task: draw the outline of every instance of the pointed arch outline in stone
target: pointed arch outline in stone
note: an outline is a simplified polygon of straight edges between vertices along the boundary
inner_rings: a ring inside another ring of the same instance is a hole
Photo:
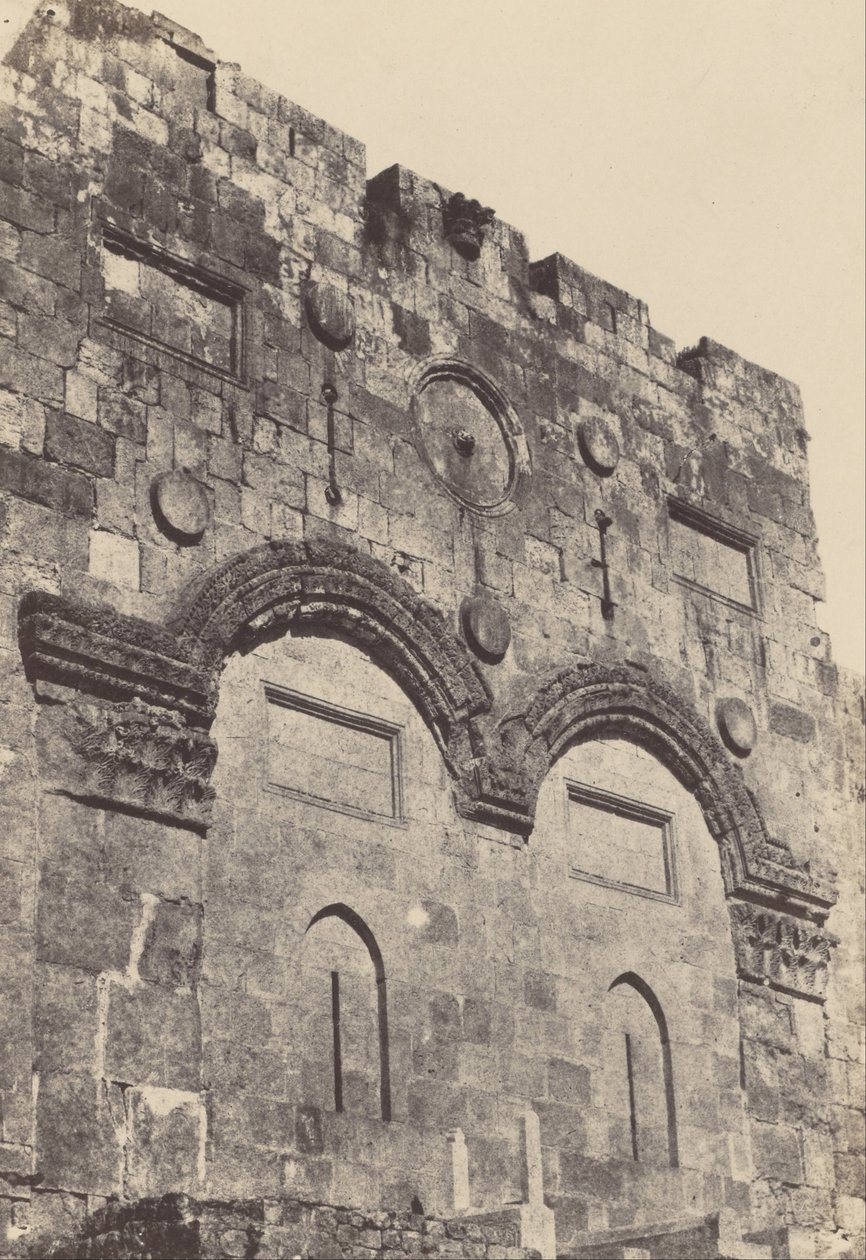
[[[769,836],[754,799],[743,778],[742,767],[732,764],[722,745],[696,711],[667,686],[638,667],[588,664],[570,667],[546,681],[523,713],[503,719],[497,729],[500,756],[483,767],[482,794],[494,796],[510,784],[515,806],[522,809],[531,829],[538,792],[547,773],[568,748],[588,740],[621,738],[648,749],[696,797],[708,827],[720,849],[723,880],[727,894],[777,902],[796,913],[821,920],[835,900],[832,888],[813,870],[798,866],[787,846]]]
[[[615,978],[608,988],[608,993],[625,985],[634,991],[645,1001],[653,1016],[659,1034],[662,1060],[665,1110],[666,1114],[668,1155],[671,1167],[679,1167],[676,1112],[670,1039],[667,1022],[663,1009],[655,993],[645,981],[634,972],[625,972]]]
[[[339,918],[361,939],[367,950],[373,965],[377,990],[377,1011],[379,1054],[379,1091],[381,1116],[384,1121],[391,1121],[390,1048],[388,1024],[386,979],[383,958],[374,934],[362,918],[345,903],[332,903],[318,910],[311,918],[305,929],[304,936],[318,923],[328,918]]]
[[[468,784],[480,740],[476,722],[490,710],[491,698],[481,673],[465,647],[450,630],[443,616],[382,562],[361,551],[334,543],[272,541],[231,557],[188,590],[172,625],[185,660],[212,675],[211,707],[215,707],[219,673],[227,656],[249,637],[288,628],[336,632],[368,652],[373,660],[396,680],[417,707],[434,736],[451,774],[459,783]]]

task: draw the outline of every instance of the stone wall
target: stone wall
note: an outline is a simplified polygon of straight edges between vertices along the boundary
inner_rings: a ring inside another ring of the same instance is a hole
[[[346,1260],[350,1257],[431,1256],[449,1260],[466,1257],[476,1260],[532,1260],[541,1253],[519,1245],[519,1226],[507,1211],[498,1218],[440,1220],[415,1213],[361,1212],[288,1198],[224,1202],[196,1201],[183,1194],[170,1194],[157,1199],[142,1199],[132,1207],[114,1203],[94,1214],[77,1236],[35,1243],[39,1254],[76,1260],[99,1260],[107,1256],[119,1260],[199,1260],[306,1257],[312,1260]]]
[[[797,388],[706,338],[679,355],[640,302],[557,255],[532,263],[523,236],[479,203],[395,166],[367,181],[362,145],[242,74],[172,22],[103,0],[40,8],[3,66],[0,120],[0,661],[2,665],[0,1192],[9,1247],[96,1230],[93,1214],[180,1192],[213,1204],[270,1199],[452,1220],[510,1211],[519,1245],[598,1255],[677,1236],[728,1254],[858,1255],[863,1233],[862,998],[862,684],[839,675],[813,609],[824,594],[808,493],[805,426]]]

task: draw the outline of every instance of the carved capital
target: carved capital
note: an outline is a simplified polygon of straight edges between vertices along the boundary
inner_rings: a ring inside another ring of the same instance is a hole
[[[809,920],[798,919],[774,909],[733,900],[729,905],[738,972],[741,977],[815,1000],[823,1000],[832,948],[838,943],[837,938]]]
[[[201,830],[208,826],[213,795],[210,780],[217,756],[217,746],[205,731],[188,725],[180,714],[135,701],[121,705],[82,697],[74,692],[55,689],[51,697],[54,703],[41,707],[36,728],[43,778],[47,786],[80,800],[109,803],[132,811]]]

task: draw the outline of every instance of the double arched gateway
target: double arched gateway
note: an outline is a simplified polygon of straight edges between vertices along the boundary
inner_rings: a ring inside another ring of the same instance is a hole
[[[443,616],[376,559],[336,545],[280,543],[235,556],[188,591],[167,628],[37,593],[21,605],[21,646],[30,676],[52,697],[37,717],[53,785],[69,799],[135,819],[163,865],[141,865],[135,832],[119,857],[143,888],[128,931],[144,952],[127,975],[125,956],[101,979],[108,1006],[101,1062],[109,1085],[166,1088],[191,1115],[206,1100],[188,1155],[235,1192],[234,1169],[279,1167],[280,1185],[324,1201],[420,1201],[440,1212],[442,1132],[459,1129],[466,1135],[473,1196],[484,1202],[520,1197],[519,1160],[502,1099],[538,1113],[541,1141],[559,1161],[563,1223],[603,1169],[603,1201],[636,1212],[649,1192],[660,1203],[732,1176],[731,1151],[746,1165],[736,999],[737,974],[817,998],[831,943],[820,928],[827,892],[768,837],[740,771],[692,707],[636,665],[578,665],[537,680],[522,699],[500,693]],[[164,921],[188,957],[179,989],[148,942]],[[125,1029],[144,1001],[158,1011],[132,1055]],[[182,892],[170,882],[172,851],[186,844]],[[158,1125],[143,1092],[141,1131]],[[707,1120],[729,1145],[707,1145]]]
[[[221,670],[227,655],[248,642],[286,630],[338,634],[362,648],[402,686],[431,730],[446,764],[460,814],[525,834],[531,833],[538,786],[565,747],[589,738],[624,737],[650,749],[696,796],[720,849],[727,892],[759,905],[771,899],[778,908],[811,921],[821,921],[833,898],[820,873],[798,867],[782,837],[770,838],[740,770],[689,702],[644,670],[632,665],[576,665],[543,680],[516,713],[506,697],[494,699],[484,674],[441,613],[383,564],[367,554],[339,544],[272,542],[232,557],[188,589],[167,629],[37,591],[23,598],[20,611],[20,638],[29,675],[71,683],[115,703],[135,700],[176,713],[186,730],[172,739],[182,745],[183,783],[173,785],[183,809],[207,797],[208,767],[214,759],[206,735],[215,711]],[[155,794],[170,802],[172,790]],[[98,732],[90,743],[101,749]]]

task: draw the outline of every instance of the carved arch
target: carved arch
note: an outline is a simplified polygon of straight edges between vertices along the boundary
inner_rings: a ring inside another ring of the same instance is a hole
[[[732,763],[721,743],[698,713],[663,683],[638,667],[588,664],[569,667],[544,683],[525,710],[502,720],[497,728],[498,750],[483,769],[480,798],[494,800],[511,785],[512,802],[522,810],[530,829],[541,784],[551,767],[570,746],[595,738],[621,738],[642,746],[660,760],[697,799],[711,833],[719,846],[726,893],[785,901],[794,912],[824,918],[834,896],[816,873],[798,866],[787,845],[769,835],[739,766]]]
[[[448,627],[444,617],[384,564],[366,553],[331,543],[274,541],[230,558],[189,589],[172,624],[183,658],[212,676],[212,702],[214,706],[219,674],[227,656],[249,636],[287,628],[333,631],[368,651],[373,660],[393,676],[416,705],[432,731],[453,777],[459,782],[466,779],[481,740],[476,721],[490,710],[490,696],[477,665]]]
[[[19,606],[19,638],[28,678],[56,682],[75,689],[62,707],[71,749],[65,790],[207,829],[210,811],[210,774],[217,752],[207,732],[215,713],[221,669],[228,655],[250,638],[291,627],[339,633],[365,649],[399,683],[427,721],[452,777],[457,806],[461,814],[527,835],[532,831],[538,790],[548,770],[569,746],[593,738],[623,738],[647,747],[694,793],[720,849],[740,974],[765,978],[774,986],[821,1000],[833,939],[820,928],[835,898],[831,882],[808,864],[798,865],[788,847],[768,833],[741,773],[705,721],[670,689],[639,667],[585,664],[565,669],[543,684],[528,705],[518,705],[493,727],[491,697],[478,666],[436,610],[382,563],[351,547],[329,542],[266,543],[225,561],[189,589],[174,620],[166,628],[98,606],[38,591],[27,592]],[[81,711],[75,693],[98,698],[99,704]]]

